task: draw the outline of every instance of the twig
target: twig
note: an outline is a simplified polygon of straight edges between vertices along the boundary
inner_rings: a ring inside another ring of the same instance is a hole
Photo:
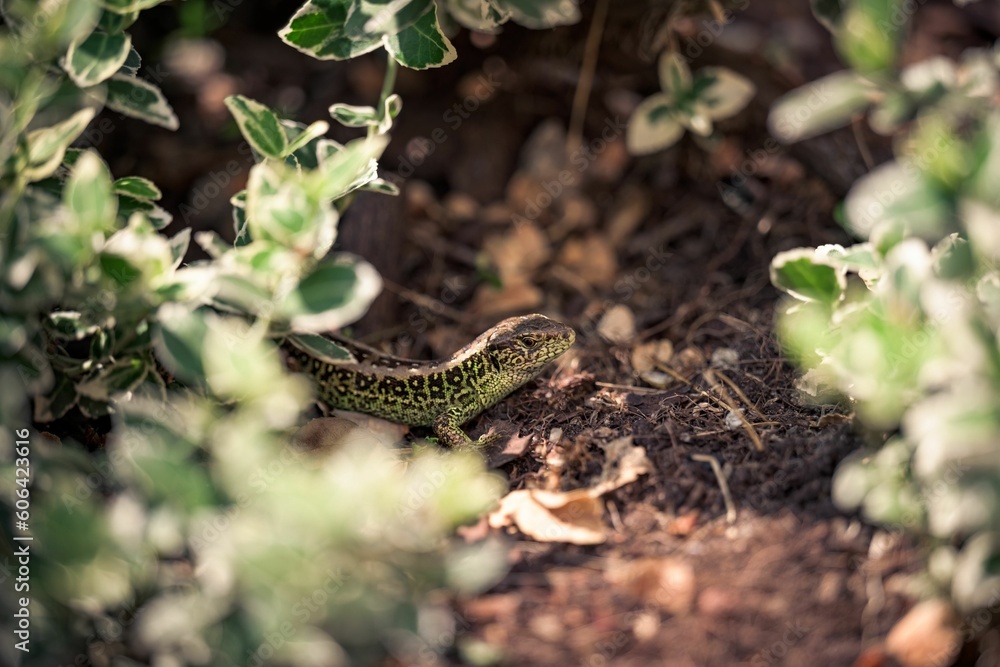
[[[756,408],[736,383],[722,372],[717,372],[718,377],[730,387],[747,406],[751,410],[759,417],[766,420],[768,418]]]
[[[385,289],[413,303],[418,306],[425,308],[436,314],[442,314],[456,322],[462,324],[467,324],[469,319],[465,314],[441,302],[441,301],[398,285],[389,280],[383,279]]]
[[[723,386],[721,386],[716,377],[716,373],[711,369],[706,369],[703,374],[710,384],[712,389],[718,396],[717,401],[726,407],[736,416],[740,419],[741,424],[753,443],[755,449],[759,452],[764,452],[763,444],[753,425],[749,421]],[[744,398],[749,407],[750,405],[749,401]]]
[[[582,144],[583,136],[583,127],[586,115],[586,109],[591,91],[608,9],[609,0],[598,0],[588,33],[585,51],[574,99],[567,136],[566,157],[568,161],[572,153]]]
[[[707,463],[711,466],[723,495],[724,503],[726,507],[726,516],[727,522],[731,525],[736,522],[737,514],[736,509],[730,493],[727,481],[724,476],[720,465],[717,459],[711,455],[699,454],[692,454],[691,459],[695,461]]]
[[[626,390],[633,393],[647,395],[664,393],[665,394],[670,392],[666,390],[646,387],[625,385],[603,382],[595,382],[596,386],[604,388]]]

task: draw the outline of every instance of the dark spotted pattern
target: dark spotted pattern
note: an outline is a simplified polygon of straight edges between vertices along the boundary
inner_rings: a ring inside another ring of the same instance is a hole
[[[357,360],[334,363],[318,360],[288,341],[284,347],[300,370],[312,376],[318,385],[321,399],[331,407],[361,412],[415,426],[433,426],[436,433],[445,444],[456,446],[483,446],[486,442],[473,443],[459,427],[536,376],[547,363],[567,350],[576,339],[572,328],[538,314],[505,319],[445,361],[419,362],[381,354],[366,346],[334,337],[337,343],[349,349]]]

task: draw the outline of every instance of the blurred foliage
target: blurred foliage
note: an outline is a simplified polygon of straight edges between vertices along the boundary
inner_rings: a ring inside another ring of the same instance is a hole
[[[505,485],[476,458],[427,450],[404,462],[377,443],[346,443],[321,456],[294,443],[290,436],[311,399],[311,383],[286,371],[273,340],[282,336],[340,328],[361,316],[381,287],[380,277],[360,258],[332,252],[340,215],[358,189],[394,194],[397,188],[377,177],[377,162],[402,102],[391,93],[393,69],[376,107],[330,107],[333,119],[367,129],[366,136],[344,146],[326,138],[327,121],[307,126],[279,117],[262,103],[237,95],[225,101],[255,157],[245,190],[232,197],[236,244],[208,232],[160,233],[171,222],[156,184],[136,176],[115,177],[97,152],[88,147],[87,125],[104,109],[108,120],[128,116],[173,130],[178,119],[158,88],[141,77],[142,61],[127,32],[140,13],[160,0],[3,0],[0,33],[0,328],[0,419],[5,427],[0,438],[0,559],[5,587],[16,570],[14,517],[31,525],[30,581],[31,649],[25,656],[8,641],[0,647],[1,664],[268,664],[307,665],[363,664],[381,655],[434,655],[451,649],[458,623],[435,590],[474,591],[491,584],[506,568],[501,548],[490,541],[468,546],[451,538],[456,527],[473,520],[496,500]],[[16,482],[14,428],[59,421],[80,424],[99,439],[94,452],[33,431],[30,439],[30,510],[15,516]],[[207,260],[183,262],[192,239],[208,253]],[[99,418],[110,416],[115,426],[102,448]],[[0,604],[8,627],[17,601],[5,594]]]
[[[1000,597],[1000,275],[997,259],[1000,252],[1000,51],[969,50],[958,63],[937,57],[902,68],[897,64],[898,40],[908,18],[906,3],[889,0],[852,0],[846,3],[816,2],[813,8],[832,31],[839,53],[851,67],[793,92],[777,102],[769,118],[774,133],[787,140],[802,139],[844,124],[865,111],[874,131],[894,136],[897,159],[874,170],[855,184],[844,204],[846,228],[863,241],[851,247],[829,246],[793,250],[776,256],[771,267],[772,282],[791,297],[779,319],[779,332],[786,347],[807,370],[801,386],[817,397],[848,396],[864,425],[891,435],[877,452],[863,452],[841,464],[834,481],[834,499],[845,509],[861,508],[868,519],[913,531],[927,539],[929,581],[967,611],[994,606]]]

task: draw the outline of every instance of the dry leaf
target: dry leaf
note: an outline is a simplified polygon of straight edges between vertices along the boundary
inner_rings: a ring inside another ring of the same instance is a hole
[[[607,530],[603,521],[603,505],[599,497],[632,481],[652,470],[644,448],[632,445],[631,436],[615,440],[606,446],[607,459],[602,469],[601,479],[596,486],[564,492],[535,489],[513,491],[501,499],[499,508],[488,516],[491,527],[515,526],[527,536],[542,542],[564,542],[576,544],[597,544],[605,541]]]
[[[670,365],[683,377],[688,377],[704,369],[706,362],[705,358],[701,351],[694,347],[688,347],[677,353],[673,358]]]
[[[499,508],[488,516],[490,525],[495,528],[513,525],[526,535],[540,542],[564,542],[581,545],[598,544],[606,540],[605,528],[602,520],[603,504],[586,489],[579,489],[568,492],[533,490],[516,490],[501,499]]]
[[[542,231],[533,223],[515,225],[507,233],[489,236],[484,243],[483,249],[497,270],[503,282],[525,282],[531,278],[536,269],[543,265],[552,256],[548,240]]]
[[[644,558],[632,561],[616,562],[604,575],[610,583],[622,587],[637,599],[649,605],[655,605],[677,615],[689,612],[695,603],[696,589],[694,570],[691,565],[678,558]]]
[[[712,368],[731,369],[736,367],[739,362],[739,354],[731,348],[723,347],[715,349],[711,356],[710,365]]]
[[[616,304],[606,311],[597,325],[597,331],[600,336],[609,342],[615,344],[622,344],[627,343],[635,337],[636,332],[635,317],[630,308],[623,304]]]
[[[902,619],[898,621],[886,637],[885,646],[887,653],[893,656],[905,667],[928,667],[951,664],[961,645],[961,634],[956,625],[956,619],[952,607],[945,601],[938,598],[921,602],[912,608]]]
[[[643,447],[633,445],[631,435],[615,440],[605,446],[606,460],[602,468],[601,481],[589,490],[593,493],[603,495],[638,479],[638,477],[651,471],[652,467]]]
[[[631,362],[633,370],[640,373],[654,370],[659,365],[668,363],[673,355],[673,346],[670,340],[663,340],[651,341],[639,344],[634,347],[631,354]]]
[[[491,451],[488,456],[488,468],[497,468],[511,461],[522,457],[527,451],[532,438],[530,435],[520,436],[516,434],[506,440],[502,449]]]
[[[451,192],[444,199],[443,204],[445,211],[452,220],[469,221],[477,219],[480,207],[479,202],[469,195],[464,193],[456,192]]]
[[[572,238],[566,241],[558,259],[559,264],[591,285],[598,287],[610,287],[618,277],[618,267],[617,258],[612,247],[603,235],[596,233],[591,233],[581,239]]]

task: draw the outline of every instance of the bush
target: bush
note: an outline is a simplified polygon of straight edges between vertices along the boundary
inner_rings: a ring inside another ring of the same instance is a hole
[[[1000,599],[1000,277],[997,260],[1000,249],[1000,116],[996,93],[1000,84],[1000,61],[995,51],[967,51],[958,64],[939,57],[901,68],[896,64],[903,6],[893,1],[856,0],[846,3],[815,3],[820,17],[832,29],[838,50],[852,69],[829,76],[781,99],[771,113],[772,130],[789,141],[804,138],[848,122],[855,114],[867,112],[872,130],[895,137],[896,160],[881,166],[855,184],[843,205],[843,223],[861,242],[856,245],[799,249],[779,254],[771,265],[772,282],[790,296],[777,323],[784,344],[807,371],[802,385],[816,396],[848,396],[865,426],[891,435],[877,451],[862,453],[843,463],[835,477],[834,498],[845,509],[861,508],[868,519],[917,532],[928,543],[930,581],[966,611],[992,606]],[[826,96],[822,105],[809,105],[819,90]]]
[[[96,151],[72,147],[102,108],[174,130],[178,119],[158,88],[141,78],[141,60],[126,31],[140,13],[161,0],[5,0],[0,41],[0,231],[0,379],[2,394],[0,557],[15,568],[18,599],[2,597],[0,608],[21,634],[0,649],[3,663],[45,664],[338,664],[369,661],[390,649],[399,656],[449,649],[455,623],[433,590],[481,590],[506,569],[500,548],[490,541],[469,547],[452,541],[454,528],[477,517],[499,496],[505,485],[476,458],[423,451],[405,464],[376,442],[345,444],[329,455],[310,454],[289,440],[310,398],[309,383],[284,369],[273,340],[287,334],[338,328],[360,317],[380,289],[379,276],[363,259],[331,252],[340,215],[357,190],[396,191],[377,176],[377,162],[401,103],[392,90],[396,64],[424,68],[444,64],[456,55],[439,23],[441,19],[492,31],[509,18],[536,28],[578,19],[574,1],[414,2],[396,14],[363,0],[306,3],[281,34],[288,43],[320,58],[346,58],[384,46],[390,55],[384,92],[375,107],[331,106],[333,119],[368,131],[346,146],[325,138],[326,121],[302,126],[241,95],[226,101],[255,158],[246,190],[232,199],[237,243],[185,229],[169,238],[159,232],[171,221],[154,183],[136,176],[114,176]],[[112,416],[115,428],[96,452],[26,428],[67,418],[89,420]],[[204,261],[183,263],[192,239],[210,256]]]

